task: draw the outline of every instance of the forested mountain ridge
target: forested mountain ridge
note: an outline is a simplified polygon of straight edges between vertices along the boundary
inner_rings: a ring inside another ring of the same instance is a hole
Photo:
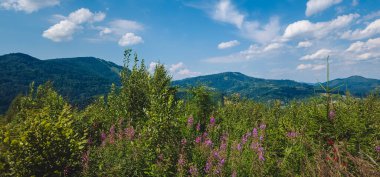
[[[123,68],[122,67],[111,62],[92,57],[63,58],[59,59],[40,60],[28,55],[20,53],[14,53],[0,56],[0,113],[6,111],[6,110],[13,99],[19,94],[25,94],[28,90],[30,83],[35,82],[36,86],[48,81],[52,81],[54,86],[60,94],[64,96],[72,104],[79,107],[86,105],[90,102],[94,96],[107,93],[112,83],[120,85],[119,71]]]
[[[120,72],[123,67],[111,62],[92,57],[61,58],[55,59],[41,60],[26,54],[18,53],[13,53],[0,56],[0,114],[5,112],[13,99],[19,94],[25,94],[29,87],[30,83],[35,82],[36,86],[48,81],[52,81],[55,88],[59,93],[73,105],[77,107],[82,107],[87,105],[92,101],[94,97],[108,93],[112,82],[120,86]],[[225,72],[221,73],[202,76],[173,81],[172,85],[184,88],[201,84],[205,85],[216,91],[222,95],[229,95],[234,93],[238,93],[243,97],[260,101],[266,101],[276,99],[287,101],[294,99],[303,99],[314,95],[323,92],[318,84],[310,84],[302,83],[290,80],[278,80],[257,78],[248,76],[238,72]],[[352,76],[347,78],[331,80],[329,85],[332,87],[340,86],[339,93],[344,93],[347,89],[353,96],[362,97],[368,95],[370,92],[380,88],[380,80],[374,79],[370,79],[359,76]]]

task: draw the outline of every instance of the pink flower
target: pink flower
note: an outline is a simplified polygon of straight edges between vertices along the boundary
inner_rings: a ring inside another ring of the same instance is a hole
[[[239,151],[243,150],[242,149],[242,145],[240,143],[236,145],[238,146],[235,148]]]
[[[105,132],[101,132],[101,144],[103,147],[106,143],[106,140],[107,136]]]
[[[187,127],[189,128],[193,126],[193,124],[194,120],[192,116],[190,116],[187,121]]]
[[[186,145],[187,141],[185,138],[181,140],[181,145],[184,145],[182,146]]]
[[[201,141],[201,137],[199,136],[197,137],[196,137],[195,141],[196,143],[200,143]]]
[[[198,170],[196,166],[192,165],[193,166],[190,166],[189,172],[191,176],[198,176]]]
[[[329,119],[332,120],[334,119],[336,115],[334,110],[330,110],[329,115]]]
[[[212,141],[209,139],[207,139],[204,143],[207,147],[211,147],[212,145]]]
[[[210,125],[213,126],[215,125],[215,118],[212,116],[210,119]]]
[[[132,140],[134,138],[135,132],[134,128],[131,126],[124,129],[124,134],[125,134],[127,139],[130,140]]]
[[[237,171],[236,173],[235,169],[231,175],[231,177],[236,177],[237,175]]]
[[[266,124],[261,124],[260,127],[260,129],[264,130],[266,128]]]
[[[257,128],[254,128],[252,132],[253,137],[255,137],[255,139],[258,135],[258,133]]]
[[[198,121],[196,128],[197,131],[200,131],[200,123]]]
[[[287,135],[288,138],[296,138],[297,137],[297,133],[295,132],[288,132]]]

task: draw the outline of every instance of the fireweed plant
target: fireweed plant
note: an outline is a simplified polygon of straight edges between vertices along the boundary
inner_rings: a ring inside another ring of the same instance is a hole
[[[177,98],[178,88],[171,86],[171,78],[163,65],[158,63],[153,73],[149,73],[142,60],[130,50],[125,50],[125,68],[121,73],[122,87],[112,85],[109,94],[98,98],[84,110],[77,110],[73,108],[47,84],[34,91],[32,86],[29,95],[19,97],[13,102],[0,127],[0,176],[234,176],[380,176],[380,98],[377,93],[364,98],[352,98],[348,92],[344,95],[335,94],[333,89],[329,88],[329,76],[326,85],[321,85],[326,93],[306,100],[290,102],[286,104],[276,101],[265,104],[242,98],[237,94],[218,99],[213,98],[213,91],[204,86],[191,88],[184,99]]]

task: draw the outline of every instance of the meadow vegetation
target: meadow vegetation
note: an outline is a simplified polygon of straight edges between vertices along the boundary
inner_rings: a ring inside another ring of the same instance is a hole
[[[149,73],[143,61],[129,49],[124,52],[125,65],[121,75],[122,87],[112,86],[108,94],[100,97],[84,110],[78,110],[70,106],[53,88],[50,82],[36,87],[32,84],[28,94],[16,98],[5,115],[1,117],[0,138],[0,176],[380,176],[380,98],[377,93],[361,99],[353,97],[348,93],[344,95],[321,95],[306,100],[290,102],[284,105],[279,100],[266,104],[242,98],[237,94],[225,97],[221,100],[214,100],[212,91],[203,86],[191,88],[183,99],[176,98],[178,88],[171,86],[171,78],[162,63],[157,65],[153,73]]]

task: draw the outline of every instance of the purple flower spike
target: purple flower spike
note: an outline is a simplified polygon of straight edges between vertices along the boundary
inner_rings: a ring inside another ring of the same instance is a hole
[[[212,116],[210,119],[210,125],[213,126],[215,125],[215,118]]]
[[[212,141],[209,139],[207,139],[204,143],[206,146],[211,147],[212,145]]]
[[[191,175],[192,176],[198,176],[198,170],[196,166],[192,165],[193,166],[190,166],[189,172]]]
[[[101,132],[101,145],[104,146],[105,145],[107,136],[105,132]]]
[[[187,127],[189,128],[193,126],[193,124],[194,120],[192,116],[190,116],[187,121]]]
[[[330,110],[329,115],[329,119],[332,120],[335,118],[336,114],[334,110]]]
[[[242,145],[239,143],[237,146],[237,150],[241,152],[242,148]]]
[[[207,160],[205,167],[205,169],[204,169],[206,173],[209,173],[211,167],[211,163],[208,161]]]
[[[257,138],[256,137],[258,136],[258,132],[257,128],[254,128],[252,132],[253,137]]]
[[[197,131],[200,131],[200,123],[198,121],[196,128]]]
[[[185,138],[181,140],[181,145],[186,145],[187,141]]]
[[[266,128],[266,124],[261,124],[260,127],[261,130],[264,130]]]
[[[379,154],[380,152],[380,146],[376,146],[375,149]]]
[[[201,141],[201,137],[199,135],[197,138],[196,136],[195,142],[199,144]]]
[[[231,176],[232,177],[237,177],[237,172],[234,170]]]
[[[296,138],[297,137],[297,133],[295,132],[288,132],[287,134],[288,138]]]

